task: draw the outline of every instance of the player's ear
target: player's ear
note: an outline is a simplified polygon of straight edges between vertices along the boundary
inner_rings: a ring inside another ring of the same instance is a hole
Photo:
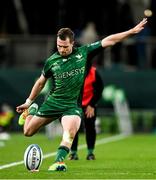
[[[75,41],[72,41],[71,44],[74,45]]]

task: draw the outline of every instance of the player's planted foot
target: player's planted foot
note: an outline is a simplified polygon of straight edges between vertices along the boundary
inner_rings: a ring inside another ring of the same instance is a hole
[[[95,160],[95,155],[93,154],[88,154],[86,158],[88,160]]]
[[[77,154],[75,153],[71,153],[69,156],[69,160],[78,160],[79,159]]]
[[[29,114],[30,114],[34,115],[37,111],[38,109],[38,105],[35,103],[34,103],[20,115],[18,122],[18,124],[22,126],[23,125],[24,125],[26,118]]]
[[[66,171],[67,169],[67,167],[65,163],[63,162],[57,162],[55,163],[49,167],[48,171]]]

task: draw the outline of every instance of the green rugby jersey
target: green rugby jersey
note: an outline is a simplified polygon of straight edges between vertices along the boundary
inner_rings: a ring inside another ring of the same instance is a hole
[[[42,73],[46,78],[52,78],[53,88],[51,91],[44,104],[48,104],[48,105],[53,107],[54,108],[61,109],[63,110],[68,108],[78,107],[79,102],[78,102],[81,90],[84,82],[87,59],[87,56],[92,52],[97,49],[101,47],[101,41],[97,41],[97,42],[83,46],[79,47],[73,49],[73,52],[69,55],[65,57],[63,57],[57,52],[55,53],[46,60]]]

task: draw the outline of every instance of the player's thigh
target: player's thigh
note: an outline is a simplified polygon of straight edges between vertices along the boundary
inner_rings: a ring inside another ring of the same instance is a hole
[[[76,115],[66,115],[62,117],[61,122],[63,129],[63,131],[72,131],[77,132],[80,126],[81,120],[80,116]]]
[[[27,131],[31,131],[32,133],[35,132],[41,127],[51,122],[53,120],[50,118],[41,117],[37,116],[33,116],[32,118],[27,125],[26,127],[25,125],[24,129]]]

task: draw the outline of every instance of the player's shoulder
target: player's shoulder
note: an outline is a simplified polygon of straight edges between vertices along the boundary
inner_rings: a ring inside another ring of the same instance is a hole
[[[77,52],[86,51],[87,47],[87,45],[80,45],[82,46],[78,46],[74,48],[74,52],[77,53]]]
[[[57,52],[53,53],[50,57],[49,56],[47,60],[50,60],[48,61],[53,60],[60,57],[61,56],[57,53],[59,52]]]
[[[46,59],[46,63],[51,64],[54,62],[55,62],[55,61],[59,56],[60,58],[60,56],[57,52],[53,54]]]
[[[91,43],[86,44],[79,47],[78,46],[78,50],[82,51],[81,50],[83,51],[88,49],[92,47],[98,47],[103,46],[101,44],[101,40]]]

